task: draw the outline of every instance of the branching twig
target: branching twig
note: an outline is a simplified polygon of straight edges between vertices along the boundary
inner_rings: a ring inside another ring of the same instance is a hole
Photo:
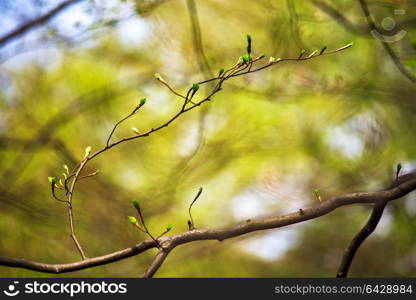
[[[112,143],[109,142],[118,125],[135,114],[146,101],[146,98],[141,99],[139,105],[127,116],[115,124],[106,142],[105,146],[98,150],[92,154],[90,153],[91,147],[86,147],[86,153],[84,158],[75,170],[70,176],[72,180],[69,189],[67,186],[68,180],[65,181],[65,188],[67,192],[67,207],[70,229],[70,235],[74,242],[83,260],[87,258],[76,236],[74,225],[74,219],[72,205],[73,194],[77,182],[80,178],[81,173],[89,161],[119,144],[135,139],[146,137],[153,133],[158,131],[168,126],[183,114],[201,105],[206,102],[211,100],[211,97],[221,90],[223,82],[231,78],[252,73],[268,68],[283,61],[302,61],[312,59],[320,56],[334,54],[349,48],[352,43],[333,51],[323,53],[323,51],[317,55],[310,55],[306,57],[300,56],[298,58],[272,59],[266,64],[256,69],[251,69],[252,65],[256,62],[261,60],[266,55],[261,55],[253,60],[251,57],[251,36],[247,36],[249,45],[247,48],[248,54],[240,58],[236,65],[226,71],[215,78],[194,84],[188,93],[186,97],[175,92],[165,80],[159,74],[155,74],[155,78],[169,88],[175,95],[179,95],[184,99],[184,103],[179,111],[163,124],[146,132],[142,133],[135,132],[135,136],[126,137]],[[216,84],[210,93],[201,100],[196,102],[190,101],[198,90],[200,85],[205,84],[212,81],[216,81]],[[154,241],[159,248],[159,242],[152,237],[145,225],[139,209],[140,217],[147,233]],[[192,105],[187,107],[189,101]]]
[[[117,122],[112,129],[107,139],[106,143],[106,147],[108,147],[109,144],[112,136],[114,133],[117,127],[123,122],[131,117],[137,113],[140,108],[146,101],[146,100],[144,97],[141,101],[143,101],[143,103],[141,102],[138,104],[138,106],[133,109],[133,111],[124,118]]]
[[[191,212],[192,207],[194,203],[195,203],[202,193],[202,187],[200,187],[198,191],[198,192],[189,206],[188,210],[189,214],[190,220],[188,220],[188,224],[189,230],[194,230],[195,228],[195,226]]]
[[[283,227],[301,222],[318,218],[327,214],[339,207],[354,204],[378,204],[397,199],[415,190],[416,188],[416,171],[402,176],[391,184],[389,188],[374,192],[353,193],[334,197],[323,202],[283,216],[277,215],[264,218],[252,219],[230,227],[214,229],[199,229],[182,233],[176,235],[159,238],[162,245],[167,242],[170,250],[182,244],[205,240],[223,240],[239,236],[256,231]],[[0,265],[19,268],[24,268],[40,272],[51,273],[62,273],[85,269],[114,262],[136,255],[153,248],[158,247],[154,240],[148,239],[134,246],[105,255],[77,262],[65,264],[48,264],[22,259],[0,257]]]

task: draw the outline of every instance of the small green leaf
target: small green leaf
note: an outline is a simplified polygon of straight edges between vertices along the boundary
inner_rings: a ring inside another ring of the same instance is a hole
[[[221,68],[219,72],[218,78],[219,77],[225,72],[224,68]]]
[[[129,222],[133,225],[136,225],[137,223],[137,219],[136,218],[132,216],[128,216],[128,218]]]
[[[317,195],[317,198],[320,194],[320,191],[318,189],[314,189],[314,191],[313,191],[316,197]]]
[[[142,98],[142,100],[141,98],[139,102],[141,106],[145,104],[147,100],[147,98]]]
[[[195,83],[192,85],[192,88],[194,92],[198,91],[199,87],[199,84]]]
[[[166,231],[169,231],[173,229],[173,225],[171,224],[170,224],[166,227]]]
[[[265,57],[266,55],[267,54],[263,53],[257,58],[260,59],[261,59]]]
[[[56,182],[56,177],[48,177],[48,180],[51,184],[55,184]]]

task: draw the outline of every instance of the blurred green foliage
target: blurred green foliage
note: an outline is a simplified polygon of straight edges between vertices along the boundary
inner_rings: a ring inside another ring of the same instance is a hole
[[[323,200],[337,194],[378,189],[394,178],[397,163],[401,161],[404,173],[415,166],[416,86],[402,75],[376,39],[349,31],[309,1],[230,1],[208,0],[196,1],[203,51],[210,69],[217,70],[231,66],[246,52],[246,33],[251,34],[253,57],[264,52],[273,57],[297,57],[303,47],[310,53],[327,45],[330,51],[353,41],[355,46],[342,53],[304,62],[282,63],[272,68],[226,82],[222,91],[203,107],[184,115],[170,126],[151,136],[117,146],[90,163],[84,174],[100,170],[99,175],[80,181],[74,195],[76,231],[88,257],[101,255],[134,245],[148,237],[128,223],[127,216],[136,213],[130,199],[138,198],[149,230],[156,236],[171,227],[169,235],[187,231],[188,206],[201,185],[205,190],[192,209],[196,228],[213,228],[264,215],[286,213],[317,203],[312,190],[318,189]],[[201,54],[194,37],[186,1],[138,1],[131,8],[146,30],[136,38],[114,27],[98,37],[74,47],[61,47],[48,63],[22,62],[19,55],[2,63],[1,74],[8,87],[0,90],[0,256],[19,257],[50,263],[62,263],[80,260],[69,234],[65,205],[51,198],[48,176],[60,177],[65,163],[71,170],[83,157],[85,148],[91,145],[92,153],[103,146],[114,123],[130,113],[142,98],[148,98],[141,111],[118,128],[113,139],[130,136],[132,126],[142,132],[162,124],[179,109],[182,102],[153,77],[158,72],[171,86],[185,94],[194,82],[207,78],[198,61]],[[370,211],[368,206],[343,207],[324,217],[294,226],[288,238],[279,238],[280,229],[255,233],[222,242],[210,241],[187,244],[174,250],[156,275],[162,277],[282,277],[334,276],[344,248],[365,222]],[[378,229],[360,248],[351,268],[351,276],[414,276],[416,272],[416,196],[412,194],[389,205]],[[156,249],[141,255],[107,265],[62,275],[43,274],[21,269],[0,267],[1,277],[34,276],[130,277],[140,275],[154,256]],[[412,22],[405,28],[407,35],[392,46],[404,63],[414,72],[416,30]],[[367,26],[357,2],[344,0],[329,3],[354,23]],[[390,1],[368,1],[377,21],[391,14],[395,4]],[[407,14],[399,18],[415,18],[414,3],[403,4]],[[196,98],[208,92],[206,85],[200,85]]]

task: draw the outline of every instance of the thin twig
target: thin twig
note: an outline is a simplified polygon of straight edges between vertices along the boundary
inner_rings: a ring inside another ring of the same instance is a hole
[[[88,161],[88,156],[81,161],[81,162],[78,168],[73,177],[67,196],[68,203],[67,204],[67,211],[69,220],[70,230],[70,236],[73,240],[76,246],[76,247],[82,258],[83,260],[87,259],[84,251],[76,236],[74,224],[74,218],[72,204],[73,190],[74,192],[75,185],[82,170],[87,163]]]
[[[107,148],[108,146],[112,136],[114,133],[117,127],[123,122],[137,113],[141,106],[140,103],[133,111],[124,118],[117,122],[113,127],[108,137],[106,143]]]
[[[188,222],[189,228],[189,230],[193,230],[195,229],[195,225],[191,212],[192,207],[194,203],[195,203],[202,193],[202,188],[199,188],[198,192],[191,203],[188,209],[190,220],[189,224]]]

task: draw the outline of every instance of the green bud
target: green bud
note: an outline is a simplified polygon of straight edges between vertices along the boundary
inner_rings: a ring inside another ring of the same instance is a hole
[[[314,189],[314,191],[313,191],[315,195],[315,196],[319,196],[320,195],[320,191],[318,189]]]
[[[301,59],[303,56],[307,51],[308,50],[302,49],[300,54],[298,58],[299,59]]]
[[[141,98],[139,102],[141,106],[145,104],[147,100],[147,98],[142,98],[142,100]]]
[[[397,165],[397,170],[399,170],[400,171],[402,167],[402,165],[403,164],[399,163]]]
[[[198,191],[198,193],[202,193],[203,189],[201,186]]]
[[[154,77],[156,78],[154,79],[161,80],[162,80],[162,78],[160,74],[159,73],[155,73]]]
[[[137,209],[140,210],[140,208],[139,201],[137,199],[133,199],[132,202],[133,206]]]
[[[48,177],[48,180],[51,184],[55,184],[56,182],[56,177]]]
[[[171,224],[170,224],[166,227],[166,231],[169,231],[173,229],[173,225]]]
[[[222,75],[225,71],[224,68],[221,68],[219,72],[219,73],[218,77]]]
[[[136,225],[137,223],[137,219],[136,218],[132,216],[128,216],[128,218],[129,222],[133,225]]]
[[[199,87],[199,84],[195,83],[192,85],[192,88],[194,92],[198,91]]]
[[[250,58],[251,57],[247,54],[245,55],[244,55],[241,57],[243,62],[245,63],[249,62]]]
[[[85,154],[84,158],[86,158],[91,152],[91,148],[92,150],[91,146],[89,146],[85,148]]]
[[[322,55],[325,51],[327,48],[326,44],[321,50],[319,54],[320,55]]]
[[[265,53],[261,54],[258,58],[259,59],[261,59],[265,57],[267,55]]]

